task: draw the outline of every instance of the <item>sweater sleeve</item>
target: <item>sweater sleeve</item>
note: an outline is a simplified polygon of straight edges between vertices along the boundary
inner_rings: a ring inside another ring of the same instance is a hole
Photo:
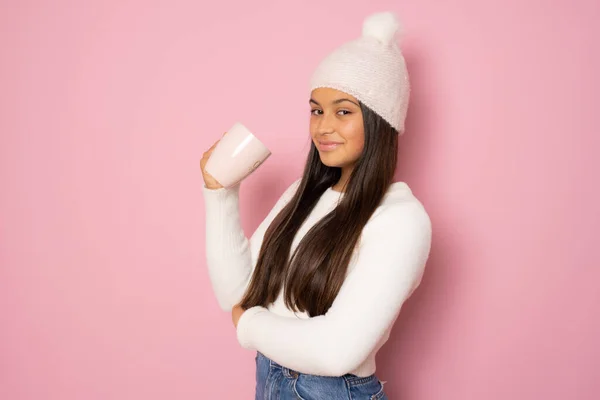
[[[355,266],[348,274],[335,300],[326,314],[308,319],[299,319],[279,316],[260,306],[250,308],[244,312],[238,322],[237,337],[242,347],[259,351],[280,364],[303,373],[330,376],[341,376],[355,369],[374,349],[385,332],[395,321],[402,305],[420,283],[431,244],[431,222],[420,202],[405,202],[393,205],[374,216],[364,228]]]
[[[205,213],[206,229],[205,238],[207,267],[211,283],[220,307],[225,311],[230,311],[241,300],[250,280],[258,255],[253,253],[253,249],[260,249],[265,231],[279,212],[291,199],[297,189],[300,178],[289,186],[276,202],[274,206],[257,228],[248,241],[241,225],[239,209],[239,193],[241,182],[229,188],[210,189],[203,185],[203,195],[205,203]]]

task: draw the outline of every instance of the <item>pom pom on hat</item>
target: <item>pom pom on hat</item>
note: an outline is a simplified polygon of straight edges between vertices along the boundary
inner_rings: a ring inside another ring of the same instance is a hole
[[[386,45],[393,41],[396,35],[400,30],[400,25],[393,13],[389,12],[382,12],[373,14],[366,18],[363,24],[362,36],[367,37],[371,37]]]

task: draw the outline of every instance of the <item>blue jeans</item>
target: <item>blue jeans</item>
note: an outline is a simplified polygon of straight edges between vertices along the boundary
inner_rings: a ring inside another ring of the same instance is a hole
[[[256,391],[255,400],[383,400],[388,400],[383,389],[383,383],[373,374],[367,377],[361,377],[351,374],[347,374],[340,377],[327,377],[300,373],[279,365],[257,351],[256,362]]]

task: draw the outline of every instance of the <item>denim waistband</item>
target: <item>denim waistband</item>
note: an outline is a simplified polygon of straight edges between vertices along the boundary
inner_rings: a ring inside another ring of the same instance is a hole
[[[375,373],[369,376],[363,377],[348,373],[342,376],[337,377],[329,376],[323,376],[323,378],[338,379],[344,379],[351,386],[364,384],[370,382],[376,378]],[[284,376],[294,379],[304,375],[307,376],[311,375],[299,372],[281,365],[270,359],[259,352],[257,352],[257,357],[264,357],[269,360],[271,368],[276,368],[281,370]]]

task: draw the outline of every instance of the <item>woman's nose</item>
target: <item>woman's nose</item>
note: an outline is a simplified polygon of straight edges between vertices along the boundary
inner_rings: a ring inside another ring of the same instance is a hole
[[[320,119],[318,124],[317,131],[320,134],[326,134],[334,132],[334,122],[332,121],[332,117],[330,117],[326,115],[322,115]]]

